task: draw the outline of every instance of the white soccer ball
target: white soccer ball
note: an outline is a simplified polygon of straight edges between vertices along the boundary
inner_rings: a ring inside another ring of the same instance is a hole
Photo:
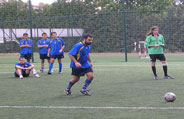
[[[175,94],[171,92],[167,92],[164,96],[164,99],[168,102],[174,102],[176,98],[176,95]]]

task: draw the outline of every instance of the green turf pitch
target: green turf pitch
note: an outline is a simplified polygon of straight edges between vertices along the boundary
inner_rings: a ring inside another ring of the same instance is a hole
[[[175,78],[174,80],[168,79],[163,79],[163,70],[160,62],[157,62],[157,73],[161,80],[153,80],[150,63],[148,59],[138,59],[138,55],[128,55],[129,62],[125,63],[123,54],[94,54],[91,56],[94,66],[93,66],[95,77],[89,88],[93,96],[82,96],[79,91],[85,80],[84,76],[72,89],[72,96],[66,96],[63,91],[71,78],[71,70],[69,67],[70,60],[66,55],[63,61],[63,73],[58,75],[58,67],[57,62],[55,62],[53,75],[47,75],[48,64],[46,65],[46,69],[44,73],[39,73],[42,78],[34,78],[32,74],[28,78],[20,79],[13,77],[14,67],[14,63],[18,60],[18,55],[0,55],[0,119],[166,119],[170,118],[179,119],[183,119],[184,110],[176,109],[178,107],[184,107],[184,73],[183,75],[184,67],[184,55],[167,55],[169,74]],[[163,98],[164,94],[169,91],[173,92],[177,95],[175,103],[166,103]],[[36,55],[34,65],[38,71],[40,68],[40,61]],[[19,106],[19,108],[4,108],[1,106]],[[148,107],[144,109],[133,109],[130,107]],[[55,108],[41,108],[45,106],[52,106]],[[23,106],[33,106],[29,108],[23,108]],[[151,107],[156,107],[157,109],[148,109]],[[116,107],[128,107],[121,109]],[[164,109],[159,109],[161,107],[167,107]],[[175,107],[174,109],[168,109],[170,107]],[[40,108],[35,108],[35,106],[40,106]],[[88,107],[87,109],[83,109],[82,107]],[[74,110],[70,108],[74,106]],[[63,108],[58,108],[62,106]]]

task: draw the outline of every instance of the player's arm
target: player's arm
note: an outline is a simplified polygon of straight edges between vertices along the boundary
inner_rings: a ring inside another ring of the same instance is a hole
[[[16,65],[15,68],[18,69],[24,69],[26,68]]]
[[[73,55],[69,54],[68,55],[73,62],[74,62],[76,67],[80,68],[81,66],[81,65],[76,59]]]
[[[165,41],[163,35],[162,38],[162,44],[160,44],[160,46],[165,47]]]
[[[61,53],[65,47],[65,45],[63,45],[59,51]]]
[[[50,47],[48,50],[47,56],[50,57],[50,53],[51,49]]]
[[[65,48],[65,44],[63,40],[61,38],[61,48],[59,52],[61,53],[64,49]]]
[[[28,69],[29,70],[33,68],[34,66],[32,63],[31,66],[30,66],[24,69]]]

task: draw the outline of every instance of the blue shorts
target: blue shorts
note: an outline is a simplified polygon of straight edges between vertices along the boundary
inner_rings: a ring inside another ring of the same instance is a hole
[[[60,59],[64,58],[64,55],[60,54],[61,55],[50,55],[50,58],[57,59],[55,58]]]
[[[72,68],[72,75],[80,77],[80,76],[84,76],[86,73],[93,72],[93,70],[90,66],[89,68],[76,68],[78,69]]]

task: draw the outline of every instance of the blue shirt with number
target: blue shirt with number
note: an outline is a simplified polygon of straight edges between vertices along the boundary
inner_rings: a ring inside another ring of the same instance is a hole
[[[20,41],[19,46],[24,45],[30,45],[32,47],[33,44],[31,39],[25,40],[24,39]],[[32,53],[32,49],[27,47],[22,48],[20,50],[20,54],[28,54]]]
[[[80,69],[81,68],[87,68],[91,67],[91,65],[88,59],[88,58],[90,51],[90,45],[86,45],[81,42],[76,44],[75,44],[69,52],[69,54],[74,56],[76,59],[81,65]],[[75,69],[77,68],[72,60],[71,61],[70,66],[71,68],[75,68]]]
[[[50,39],[42,39],[37,42],[37,46],[45,45],[49,45],[50,41]],[[47,54],[48,52],[48,47],[46,48],[39,48],[39,54]]]
[[[51,48],[50,53],[50,55],[61,55],[59,54],[64,55],[64,51],[63,50],[60,54],[59,51],[63,45],[64,47],[65,45],[64,41],[60,38],[56,38],[58,39],[52,39],[49,44],[49,48]]]
[[[18,61],[15,65],[15,67],[18,66],[25,68],[27,68],[31,66],[32,65],[28,62],[24,62],[24,64],[20,64]],[[25,69],[22,69],[22,71],[25,71]]]

